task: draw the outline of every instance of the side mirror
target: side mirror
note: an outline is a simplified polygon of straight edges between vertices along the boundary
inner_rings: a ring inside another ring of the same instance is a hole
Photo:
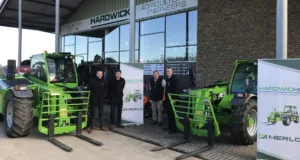
[[[7,65],[7,77],[6,75],[7,80],[14,80],[15,79],[16,67],[16,60],[8,60]]]

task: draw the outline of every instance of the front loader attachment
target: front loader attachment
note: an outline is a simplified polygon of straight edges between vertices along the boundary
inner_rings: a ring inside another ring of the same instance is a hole
[[[183,159],[194,156],[194,155],[208,151],[212,149],[214,144],[214,137],[220,135],[219,125],[216,118],[211,100],[212,97],[210,89],[200,89],[202,90],[191,91],[190,94],[169,94],[168,96],[174,112],[176,124],[177,128],[183,132],[184,132],[184,140],[175,143],[162,146],[153,149],[152,151],[157,151],[169,148],[172,148],[185,143],[189,142],[189,135],[204,136],[208,138],[208,144],[206,147],[197,149],[191,152],[185,154],[176,158],[177,159]]]
[[[40,132],[48,135],[48,140],[55,145],[68,152],[72,151],[72,149],[66,145],[58,141],[54,137],[54,135],[61,134],[67,134],[76,131],[76,137],[91,143],[98,146],[102,146],[102,143],[94,140],[86,136],[82,135],[82,129],[87,126],[87,117],[89,97],[90,92],[86,91],[54,91],[52,92],[44,92],[42,96],[42,103],[39,109],[40,110],[39,115],[39,123],[38,127]]]

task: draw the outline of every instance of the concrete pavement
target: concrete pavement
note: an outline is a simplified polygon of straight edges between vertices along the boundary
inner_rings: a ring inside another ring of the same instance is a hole
[[[151,152],[150,150],[155,147],[154,145],[133,139],[117,134],[111,132],[95,131],[93,135],[84,134],[88,136],[97,140],[101,141],[104,145],[100,147],[95,146],[70,135],[66,135],[57,137],[57,139],[74,149],[69,153],[62,150],[52,144],[46,140],[47,138],[46,136],[39,133],[36,129],[27,137],[23,138],[11,139],[6,137],[3,125],[3,123],[0,123],[0,160],[154,160],[171,160],[182,154],[180,153],[169,150],[166,150],[158,152]],[[186,160],[193,160],[198,158],[190,158]]]

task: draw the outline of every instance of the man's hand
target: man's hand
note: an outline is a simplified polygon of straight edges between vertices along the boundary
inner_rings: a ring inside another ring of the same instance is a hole
[[[166,86],[166,82],[163,78],[162,83],[162,87],[165,87]]]
[[[177,102],[174,100],[172,100],[172,103],[175,104]]]

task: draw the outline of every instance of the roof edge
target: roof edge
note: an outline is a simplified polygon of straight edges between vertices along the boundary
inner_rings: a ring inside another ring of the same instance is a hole
[[[2,12],[6,6],[9,0],[5,0],[1,3],[0,10],[0,16]]]

